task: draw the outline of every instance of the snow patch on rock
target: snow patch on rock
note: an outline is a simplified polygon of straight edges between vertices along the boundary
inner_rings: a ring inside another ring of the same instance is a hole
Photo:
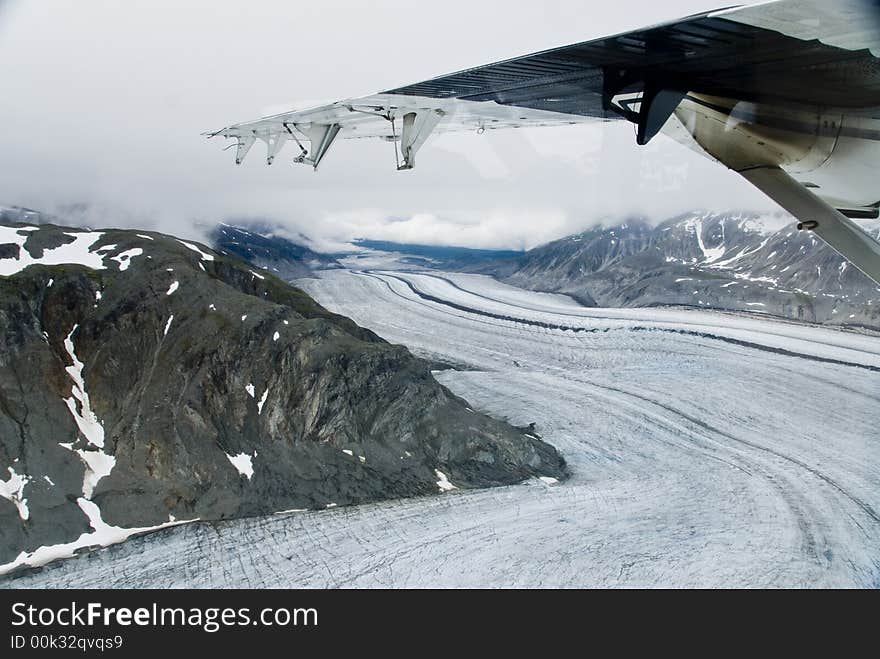
[[[95,503],[84,498],[78,498],[77,504],[89,520],[92,531],[81,535],[78,539],[68,543],[40,547],[32,552],[21,552],[14,561],[0,566],[0,574],[5,574],[18,567],[38,567],[58,559],[73,557],[78,549],[97,545],[103,547],[120,543],[133,535],[157,530],[198,520],[171,521],[155,526],[132,528],[124,528],[109,525],[103,521],[100,509]]]
[[[72,339],[74,333],[79,327],[75,325],[64,341],[64,346],[73,364],[64,369],[73,381],[72,395],[64,401],[76,423],[80,433],[95,450],[73,449],[72,444],[60,444],[65,448],[77,453],[86,466],[82,491],[85,499],[90,499],[97,484],[102,478],[110,474],[116,462],[115,458],[103,451],[105,439],[103,426],[92,409],[89,396],[87,392],[82,373],[84,365],[77,357]]]
[[[133,249],[126,250],[115,256],[111,257],[111,260],[116,261],[119,265],[119,270],[124,271],[128,269],[132,258],[143,254],[143,250],[140,248],[131,248]]]
[[[441,492],[445,492],[457,489],[448,479],[446,475],[442,471],[435,469],[435,474],[439,480],[436,483],[438,487]]]
[[[64,368],[74,383],[70,397],[64,400],[82,435],[88,443],[98,448],[104,448],[104,429],[91,408],[89,396],[86,390],[82,372],[84,364],[77,358],[72,338],[79,326],[75,324],[64,341],[65,348],[73,364]]]
[[[225,454],[231,464],[235,467],[239,474],[246,477],[250,481],[254,472],[252,464],[252,456],[242,452],[236,455]]]
[[[24,247],[29,232],[37,230],[36,226],[21,228],[0,226],[0,243],[12,243],[18,245],[19,249],[18,256],[0,259],[0,276],[11,276],[21,271],[32,264],[53,265],[65,265],[76,264],[97,270],[106,268],[101,254],[91,251],[92,246],[103,236],[103,232],[64,232],[68,236],[74,238],[73,242],[49,249],[45,249],[39,258],[32,257]]]
[[[197,246],[191,243],[186,242],[178,239],[178,242],[194,252],[198,253],[203,260],[210,261],[214,261],[214,256],[202,250]]]
[[[82,490],[84,498],[90,500],[97,484],[102,478],[110,474],[116,463],[116,458],[99,450],[85,450],[79,449],[75,451],[86,465],[86,471],[84,477]]]
[[[22,520],[27,520],[29,517],[29,510],[27,504],[27,499],[24,495],[24,488],[30,482],[31,478],[25,474],[18,474],[11,465],[8,469],[10,477],[7,481],[0,480],[0,496],[10,501],[15,505]]]

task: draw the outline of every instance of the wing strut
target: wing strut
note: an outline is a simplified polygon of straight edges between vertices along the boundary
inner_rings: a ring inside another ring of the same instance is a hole
[[[875,282],[880,283],[880,244],[848,218],[778,167],[756,167],[738,172],[745,178],[799,220],[798,229],[813,231],[834,249]]]
[[[299,158],[305,159],[308,154],[308,152],[297,137],[295,133],[291,130],[290,126],[287,122],[283,122],[282,125],[289,135],[290,139],[293,139],[300,150],[300,154]]]

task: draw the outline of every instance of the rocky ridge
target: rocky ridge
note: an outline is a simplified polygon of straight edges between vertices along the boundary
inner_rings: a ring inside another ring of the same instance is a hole
[[[116,230],[88,231],[54,225],[5,224],[0,233],[0,571],[42,563],[92,546],[114,543],[134,533],[188,520],[214,520],[296,509],[320,509],[391,498],[442,493],[454,489],[509,484],[531,477],[563,478],[565,463],[552,447],[518,429],[478,413],[433,379],[428,364],[341,316],[326,311],[303,292],[256,268],[205,246],[158,233]]]

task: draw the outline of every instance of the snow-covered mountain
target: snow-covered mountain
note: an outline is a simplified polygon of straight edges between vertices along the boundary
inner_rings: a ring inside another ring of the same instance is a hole
[[[632,220],[618,226],[595,228],[533,249],[520,258],[482,268],[509,283],[526,288],[570,294],[586,305],[615,306],[679,305],[759,312],[820,323],[880,326],[880,288],[810,232],[798,231],[790,216],[779,214],[694,212],[673,218],[655,227],[642,220]],[[861,225],[874,235],[880,237],[880,222]]]
[[[230,253],[274,274],[285,281],[307,276],[315,269],[336,268],[343,266],[332,256],[317,252],[308,246],[308,238],[304,236],[289,236],[279,234],[277,229],[269,224],[249,222],[240,226],[220,222],[210,233],[211,241],[216,248]]]

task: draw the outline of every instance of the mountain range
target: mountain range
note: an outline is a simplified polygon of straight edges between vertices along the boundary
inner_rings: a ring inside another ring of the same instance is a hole
[[[253,226],[235,233],[237,253],[258,266],[302,276],[313,268],[339,267],[341,260],[358,269],[376,261],[369,255],[383,252],[395,255],[395,263],[405,267],[483,273],[524,289],[568,294],[586,306],[620,307],[677,306],[768,314],[808,322],[846,326],[880,328],[880,288],[819,239],[805,231],[799,231],[790,216],[779,213],[693,211],[655,225],[640,217],[600,226],[521,252],[364,240],[354,241],[354,253],[325,255],[322,261],[307,252],[299,257],[286,247],[291,241],[270,232],[257,233]],[[862,223],[868,232],[880,239],[880,222]],[[222,227],[223,240],[215,240],[216,247],[229,247],[230,228]],[[267,250],[278,257],[250,256],[249,251],[260,252],[268,242],[272,246]],[[280,264],[289,253],[297,261],[295,266]]]
[[[537,247],[518,258],[486,263],[476,268],[508,283],[530,289],[568,294],[588,306],[622,307],[672,305],[765,313],[812,322],[845,325],[880,326],[880,287],[808,231],[798,231],[791,216],[742,212],[724,213],[698,211],[682,215],[655,226],[638,219],[607,227],[599,227]],[[876,237],[880,237],[880,223],[865,227]]]

